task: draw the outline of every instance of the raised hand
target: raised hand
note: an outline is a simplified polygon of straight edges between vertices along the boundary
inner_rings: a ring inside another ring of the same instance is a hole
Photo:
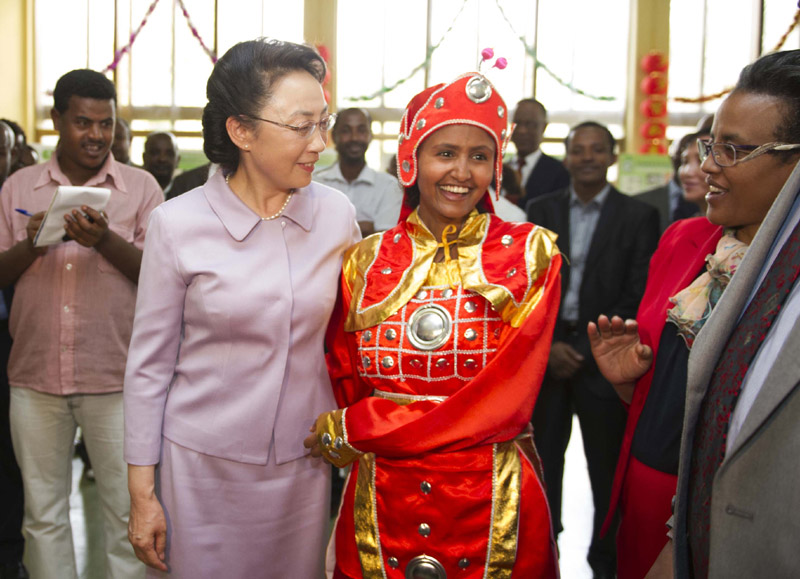
[[[587,330],[593,356],[602,374],[614,387],[620,397],[628,404],[631,400],[635,383],[651,367],[653,354],[651,348],[640,341],[637,322],[633,320],[624,320],[616,315],[610,321],[606,315],[600,315],[597,323],[589,322]]]

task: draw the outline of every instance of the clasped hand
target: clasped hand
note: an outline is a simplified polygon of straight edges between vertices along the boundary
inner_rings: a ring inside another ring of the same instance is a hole
[[[104,238],[108,231],[108,222],[104,213],[87,206],[83,206],[80,211],[74,209],[71,213],[64,216],[65,223],[64,227],[67,236],[81,245],[87,247],[94,247]]]

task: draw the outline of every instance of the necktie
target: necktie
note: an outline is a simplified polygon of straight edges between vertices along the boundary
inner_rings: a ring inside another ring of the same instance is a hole
[[[688,512],[688,531],[695,579],[707,577],[709,560],[710,512],[713,479],[724,458],[730,417],[740,394],[742,382],[757,352],[800,272],[800,224],[798,224],[780,251],[762,283],[730,337],[713,373],[708,390],[701,406],[700,417],[693,442],[689,483]]]
[[[522,178],[522,171],[525,164],[525,157],[520,157],[517,162],[517,168],[515,171],[517,182],[521,189],[523,187]]]

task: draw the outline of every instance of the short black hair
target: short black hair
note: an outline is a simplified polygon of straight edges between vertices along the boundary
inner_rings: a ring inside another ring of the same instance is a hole
[[[366,119],[368,128],[371,130],[372,117],[368,110],[364,108],[358,107],[351,107],[337,112],[337,118],[340,119],[345,115],[351,113],[359,113],[363,115]],[[337,130],[338,122],[333,125],[332,133],[335,134]]]
[[[780,123],[776,130],[775,138],[779,141],[789,143],[800,143],[800,49],[773,53],[763,56],[743,69],[732,93],[740,92],[765,95],[775,97],[783,101],[785,106],[784,122]]]
[[[272,39],[260,38],[255,40],[240,42],[229,49],[217,62],[207,82],[207,102],[202,119],[205,155],[210,161],[220,164],[226,173],[235,172],[239,162],[239,151],[228,135],[226,124],[228,117],[239,117],[242,123],[248,123],[259,114],[264,105],[271,99],[276,82],[293,71],[306,71],[321,84],[327,72],[325,62],[313,47]]]
[[[611,153],[615,153],[616,147],[616,140],[610,131],[606,126],[594,121],[584,121],[572,127],[564,140],[565,148],[568,148],[570,140],[573,134],[579,130],[586,128],[592,128],[600,130],[605,133],[609,143]]]
[[[524,98],[519,101],[516,105],[515,111],[523,104],[531,104],[539,107],[547,121],[548,115],[547,110],[541,102],[534,98],[528,98]]]
[[[76,69],[65,74],[58,80],[53,92],[55,110],[62,114],[68,110],[70,97],[75,96],[100,100],[111,100],[116,104],[116,90],[114,85],[105,75],[90,69]]]

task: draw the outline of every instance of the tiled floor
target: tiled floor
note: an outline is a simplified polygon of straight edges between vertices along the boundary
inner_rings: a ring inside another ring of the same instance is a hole
[[[564,528],[559,541],[561,553],[560,563],[562,579],[583,579],[593,577],[585,558],[590,539],[593,510],[588,476],[583,451],[579,425],[576,418],[573,425],[572,436],[566,455],[563,522]],[[81,579],[102,579],[103,559],[103,535],[99,501],[95,484],[82,477],[82,463],[76,458],[73,462],[73,481],[70,516],[72,524],[79,575]]]

